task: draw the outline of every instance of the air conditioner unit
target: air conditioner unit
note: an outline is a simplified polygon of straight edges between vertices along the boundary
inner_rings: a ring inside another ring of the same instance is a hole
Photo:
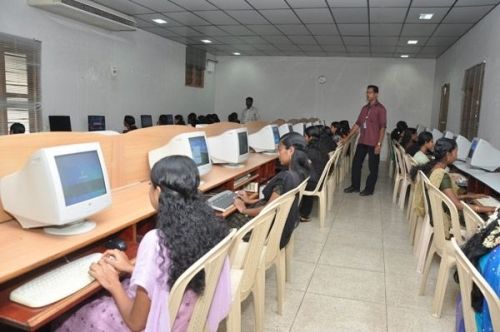
[[[28,0],[28,5],[45,10],[61,15],[89,24],[109,30],[116,31],[136,30],[136,23],[134,19],[119,12],[98,4],[92,1],[84,0]]]

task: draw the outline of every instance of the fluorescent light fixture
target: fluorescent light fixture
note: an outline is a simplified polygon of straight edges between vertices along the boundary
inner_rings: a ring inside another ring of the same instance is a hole
[[[207,39],[203,39],[200,41],[206,44],[208,44],[212,43],[212,41]]]
[[[418,40],[408,40],[407,44],[412,45],[414,45],[418,44]]]
[[[239,52],[233,52],[233,56],[234,55],[238,56],[242,54]]]
[[[403,58],[409,58],[409,55],[408,54],[404,54],[399,57]]]
[[[166,24],[167,22],[166,20],[159,18],[155,18],[157,19],[152,19],[152,21],[158,24]]]
[[[419,17],[420,20],[431,20],[433,18],[434,14],[435,13],[421,13]]]

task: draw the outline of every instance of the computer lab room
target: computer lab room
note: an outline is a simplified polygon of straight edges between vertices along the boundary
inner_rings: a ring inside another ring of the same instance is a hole
[[[500,0],[0,0],[0,332],[87,332],[500,332]]]

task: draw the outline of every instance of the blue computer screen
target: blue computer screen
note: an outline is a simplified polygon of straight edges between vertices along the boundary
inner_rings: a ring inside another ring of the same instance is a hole
[[[477,146],[479,140],[475,139],[472,142],[468,155],[468,158],[472,158],[474,154],[474,152]]]
[[[66,207],[75,204],[106,194],[106,189],[103,172],[97,151],[87,151],[78,153],[56,156],[55,159],[63,191]]]
[[[203,136],[199,136],[197,137],[193,137],[189,138],[190,147],[191,149],[192,157],[197,166],[199,166],[204,165],[209,163],[209,156],[206,141],[204,137]]]
[[[280,140],[280,136],[279,131],[277,127],[271,127],[273,128],[274,140],[275,145],[278,145]]]

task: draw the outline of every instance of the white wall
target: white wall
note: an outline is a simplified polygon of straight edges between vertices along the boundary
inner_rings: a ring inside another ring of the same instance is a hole
[[[328,121],[347,119],[353,123],[365,101],[365,89],[368,84],[378,85],[380,89],[379,99],[388,109],[388,125],[391,129],[398,120],[405,120],[411,125],[415,126],[419,123],[428,124],[431,118],[434,80],[435,60],[427,59],[339,58],[282,57],[217,57],[218,63],[216,69],[215,111],[224,116],[234,111],[240,112],[244,106],[244,98],[252,95],[263,119],[272,120],[279,118],[291,118],[317,116]],[[327,82],[321,86],[316,79],[321,75],[326,76]]]
[[[440,104],[440,87],[446,83],[450,83],[450,100],[447,126],[449,130],[458,133],[460,128],[463,95],[462,88],[465,70],[479,63],[486,61],[480,116],[479,130],[478,134],[500,148],[500,113],[499,109],[500,101],[500,39],[499,35],[500,27],[500,7],[497,7],[437,60],[435,81],[432,124],[437,127]]]
[[[213,113],[214,97],[214,74],[206,74],[205,89],[185,87],[185,46],[141,30],[133,32],[112,32],[78,22],[37,9],[28,6],[25,0],[0,0],[0,31],[22,37],[40,40],[42,44],[41,86],[44,128],[48,130],[48,115],[71,115],[73,130],[87,130],[87,115],[105,115],[108,129],[121,130],[124,115],[128,114],[135,115],[138,123],[140,114],[152,114],[155,123],[160,113],[186,114],[190,112],[203,113]],[[110,73],[111,66],[117,66],[119,74],[114,79]]]

